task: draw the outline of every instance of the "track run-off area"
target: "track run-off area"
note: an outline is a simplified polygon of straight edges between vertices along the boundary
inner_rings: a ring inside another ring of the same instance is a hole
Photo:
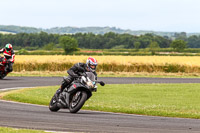
[[[10,127],[31,129],[35,129],[51,131],[74,132],[108,132],[123,133],[127,132],[134,133],[194,133],[200,133],[200,120],[196,119],[173,118],[163,117],[146,116],[138,115],[133,115],[117,113],[113,113],[93,111],[89,111],[81,110],[76,114],[72,114],[63,109],[57,112],[50,112],[47,106],[43,106],[30,104],[19,103],[15,102],[11,102],[0,100],[0,126],[6,127]],[[3,80],[0,80],[0,90],[11,89],[16,89],[28,87],[45,86],[49,86],[60,85],[63,77],[7,77]],[[200,83],[200,79],[196,78],[115,78],[107,77],[103,78],[101,77],[97,80],[103,80],[107,84],[127,84],[158,83]]]

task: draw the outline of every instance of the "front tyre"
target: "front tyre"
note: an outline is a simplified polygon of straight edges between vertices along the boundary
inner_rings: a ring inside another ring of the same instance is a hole
[[[54,95],[51,100],[49,104],[49,110],[53,112],[56,112],[60,109],[57,105],[57,94],[54,94]]]
[[[84,91],[77,91],[73,97],[72,96],[72,100],[71,100],[69,109],[71,113],[75,113],[79,111],[82,107],[87,99],[87,93]]]

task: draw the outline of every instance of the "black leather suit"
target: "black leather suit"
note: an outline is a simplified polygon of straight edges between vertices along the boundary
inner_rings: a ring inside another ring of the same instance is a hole
[[[76,64],[70,68],[67,72],[69,75],[68,77],[64,77],[64,78],[61,85],[61,91],[63,91],[65,87],[66,87],[72,83],[75,77],[76,78],[80,76],[79,73],[88,72],[89,72],[88,70],[90,69],[87,69],[87,65],[84,63],[78,63]],[[92,73],[95,75],[97,81],[97,73],[95,72]]]

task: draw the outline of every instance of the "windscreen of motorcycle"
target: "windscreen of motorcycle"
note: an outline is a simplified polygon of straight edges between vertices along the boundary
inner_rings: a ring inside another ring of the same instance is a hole
[[[86,72],[87,76],[91,81],[95,81],[95,75],[91,72]]]

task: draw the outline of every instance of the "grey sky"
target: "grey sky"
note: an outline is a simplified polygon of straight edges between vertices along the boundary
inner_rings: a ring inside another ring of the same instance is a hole
[[[30,26],[40,28],[64,27],[67,26],[81,27],[94,26],[99,26],[103,27],[107,26],[120,28],[124,29],[139,30],[168,31],[174,32],[200,32],[200,18],[198,13],[200,13],[200,0],[0,0],[0,25],[9,25]]]

